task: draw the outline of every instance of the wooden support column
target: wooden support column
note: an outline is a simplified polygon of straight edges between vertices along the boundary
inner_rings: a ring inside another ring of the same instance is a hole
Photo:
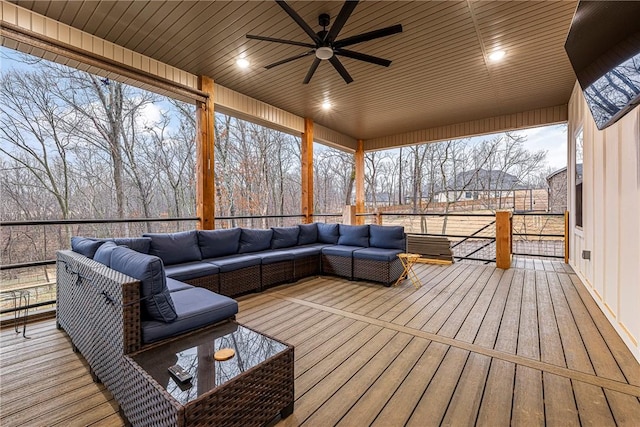
[[[215,192],[214,167],[214,84],[212,79],[206,76],[199,76],[198,82],[198,86],[200,90],[207,93],[208,97],[206,102],[196,102],[196,189],[197,215],[200,219],[196,228],[203,230],[215,229]]]
[[[496,211],[496,268],[509,269],[511,265],[512,251],[512,224],[511,220],[512,216],[512,211]]]
[[[356,214],[360,214],[364,213],[365,197],[364,174],[365,176],[364,153],[364,141],[360,139],[361,140],[357,140],[357,148],[355,154],[355,200]],[[362,216],[356,216],[356,224],[361,225],[365,224],[365,218]]]
[[[565,210],[564,215],[564,260],[565,264],[569,264],[569,211]]]
[[[304,131],[302,135],[301,145],[301,181],[302,185],[301,200],[301,207],[304,218],[304,223],[313,223],[314,199],[313,174],[313,120],[309,118],[304,118]]]

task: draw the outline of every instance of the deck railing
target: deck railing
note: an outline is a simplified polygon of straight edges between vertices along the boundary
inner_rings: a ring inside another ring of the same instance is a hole
[[[10,221],[0,222],[2,234],[2,257],[0,291],[28,290],[31,294],[30,309],[51,308],[55,305],[56,287],[55,251],[69,248],[70,236],[114,237],[134,237],[146,232],[172,232],[193,229],[200,218],[194,217],[175,218],[152,218]],[[496,263],[496,217],[494,213],[404,213],[383,212],[358,214],[367,223],[404,226],[406,233],[446,237],[450,240],[455,259],[487,263]],[[551,258],[565,258],[565,216],[561,214],[539,213],[514,213],[512,219],[512,254],[521,256]],[[243,227],[264,228],[295,225],[303,222],[304,214],[295,215],[229,216],[216,218],[216,228]],[[327,213],[312,216],[316,222],[343,222],[343,213]],[[12,304],[5,301],[0,306],[0,314],[14,311]]]

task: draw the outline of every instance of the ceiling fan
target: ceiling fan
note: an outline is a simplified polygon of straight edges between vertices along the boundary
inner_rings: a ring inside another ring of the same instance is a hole
[[[312,39],[313,43],[308,43],[247,34],[246,38],[264,41],[286,44],[310,48],[308,51],[273,63],[264,67],[268,69],[302,58],[315,54],[315,58],[302,84],[308,84],[322,60],[328,60],[347,83],[351,83],[353,79],[337,57],[342,56],[388,67],[392,61],[381,58],[345,49],[345,47],[402,32],[402,25],[399,24],[339,40],[335,40],[346,22],[357,5],[358,1],[346,1],[330,29],[327,31],[330,21],[330,17],[327,13],[319,15],[319,24],[323,29],[316,33],[285,1],[275,0],[278,4],[304,31]]]

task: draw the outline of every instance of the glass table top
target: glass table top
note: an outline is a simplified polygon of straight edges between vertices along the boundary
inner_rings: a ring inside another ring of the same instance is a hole
[[[221,386],[246,371],[287,349],[286,345],[235,323],[229,323],[215,328],[182,338],[147,350],[133,356],[131,358],[171,394],[182,406],[219,386]],[[182,383],[174,379],[167,369],[177,363],[194,377],[190,381]],[[214,361],[214,352],[224,348],[232,348],[236,353],[231,359],[224,361]]]

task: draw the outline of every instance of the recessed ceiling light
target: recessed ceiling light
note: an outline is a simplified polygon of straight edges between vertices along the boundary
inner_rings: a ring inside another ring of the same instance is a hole
[[[242,69],[246,69],[250,66],[250,62],[245,58],[239,58],[236,62],[237,65]]]
[[[332,104],[328,101],[324,101],[322,104],[322,108],[325,110],[330,110],[332,108]]]
[[[502,59],[506,54],[507,53],[503,50],[499,50],[495,51],[489,55],[489,59],[493,61],[498,61]]]

